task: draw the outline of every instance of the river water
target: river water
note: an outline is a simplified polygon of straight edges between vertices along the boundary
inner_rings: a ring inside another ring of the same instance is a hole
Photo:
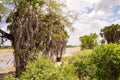
[[[0,51],[0,73],[7,72],[15,70],[14,65],[14,59],[13,52],[11,51]]]
[[[6,73],[11,71],[15,71],[14,62],[14,60],[13,51],[8,51],[10,50],[6,51],[1,50],[0,53],[0,73]],[[63,54],[63,57],[70,56],[72,56],[74,52],[81,50],[80,49],[80,47],[74,47],[72,48],[66,48],[65,54]]]

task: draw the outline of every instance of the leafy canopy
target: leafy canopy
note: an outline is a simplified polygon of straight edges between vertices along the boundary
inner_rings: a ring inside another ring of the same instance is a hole
[[[96,33],[92,33],[89,35],[85,35],[81,37],[80,38],[81,44],[81,48],[84,49],[91,49],[95,47],[95,45],[96,47],[98,43],[97,42],[98,35]]]
[[[107,40],[108,43],[119,43],[120,37],[120,25],[118,24],[112,24],[112,25],[104,27],[105,28],[101,29],[101,31],[100,35]]]

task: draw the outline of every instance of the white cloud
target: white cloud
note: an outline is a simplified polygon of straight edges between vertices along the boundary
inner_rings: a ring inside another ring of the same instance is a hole
[[[93,20],[100,19],[105,19],[105,18],[110,16],[111,14],[112,13],[107,13],[103,11],[100,10],[100,11],[95,12],[95,10],[93,11],[92,12],[88,14],[89,13],[84,13],[82,16],[81,14],[79,18],[81,22],[82,21],[86,21],[84,22],[88,21],[89,22],[90,21],[91,23],[91,19],[93,22]]]
[[[117,5],[120,5],[120,0],[62,0],[60,1],[66,2],[67,6],[68,7],[64,9],[67,11],[67,9],[74,11],[77,11],[79,13],[78,20],[78,22],[77,20],[75,24],[72,25],[76,28],[75,32],[71,33],[73,32],[68,31],[68,32],[70,36],[69,41],[68,39],[68,44],[77,45],[79,45],[80,44],[79,39],[79,37],[85,34],[88,34],[92,32],[92,33],[94,32],[98,33],[100,32],[100,28],[101,29],[105,26],[107,26],[114,23],[114,24],[118,24],[116,23],[120,24],[120,19],[115,20],[117,16],[113,17],[110,17],[115,14],[112,12],[112,8]],[[93,8],[90,13],[86,12],[86,8]],[[120,10],[116,13],[120,14]],[[2,29],[6,31],[6,28],[4,28]],[[113,22],[108,22],[111,21]]]
[[[120,24],[120,18],[119,20],[113,21],[112,24]]]
[[[74,33],[71,34],[71,32],[69,32],[70,36],[70,38],[68,42],[68,44],[72,44],[77,45],[81,42],[79,42],[79,37],[83,35],[88,34],[92,32],[95,32],[99,34],[101,29],[105,27],[106,26],[111,25],[112,23],[116,24],[116,23],[120,24],[120,19],[112,22],[109,22],[116,17],[110,17],[114,15],[113,11],[112,13],[112,8],[115,6],[120,4],[120,0],[66,0],[67,4],[67,5],[71,11],[72,10],[79,12],[81,14],[77,17],[79,17],[78,21],[74,24],[73,25],[76,29]],[[91,8],[89,7],[93,6],[93,10],[89,13],[85,12],[86,7]],[[94,7],[93,5],[94,3]],[[119,12],[120,14],[120,11]]]
[[[120,4],[120,0],[101,0],[96,6],[95,10],[98,11],[98,10],[102,10],[106,12],[110,12],[110,10],[113,6],[118,5]]]
[[[68,8],[71,10],[80,11],[78,12],[83,11],[84,11],[84,8],[87,7],[92,6],[94,1],[96,0],[88,1],[90,0],[66,0]]]

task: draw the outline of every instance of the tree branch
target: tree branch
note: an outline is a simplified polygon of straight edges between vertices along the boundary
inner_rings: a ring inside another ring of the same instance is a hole
[[[4,31],[0,29],[0,33],[2,34],[2,37],[4,37],[12,41],[13,40],[13,36],[12,35],[7,33]]]

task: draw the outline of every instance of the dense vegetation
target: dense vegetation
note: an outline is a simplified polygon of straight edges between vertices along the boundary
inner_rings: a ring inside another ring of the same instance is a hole
[[[104,27],[105,28],[101,29],[101,31],[100,35],[107,40],[108,43],[119,43],[120,37],[120,25],[118,24],[112,24],[112,25]]]
[[[52,61],[44,57],[38,58],[34,61],[33,62],[29,62],[26,67],[26,70],[23,72],[22,73],[19,78],[16,79],[21,80],[40,80],[119,80],[120,78],[120,45],[116,44],[108,44],[106,45],[102,45],[92,50],[83,50],[79,52],[75,52],[73,56],[69,57],[64,57],[62,61],[62,65],[59,66]],[[11,77],[11,80],[15,80],[16,78],[8,76],[4,78],[6,79],[4,80],[9,80]]]
[[[82,80],[87,80],[85,79],[90,80],[119,80],[120,78],[120,50],[119,52],[120,48],[120,45],[118,44],[109,44],[105,45],[102,45],[92,50],[83,50],[79,52],[74,53],[75,55],[71,57],[64,58],[64,61],[62,61],[69,64],[73,64],[76,69],[76,74],[78,74],[79,79]]]
[[[120,45],[114,44],[106,44],[108,45],[104,45],[97,48],[93,51],[92,57],[91,59],[93,60],[91,60],[94,65],[95,63],[96,69],[97,67],[96,71],[96,75],[98,80],[120,80],[118,79],[120,76]]]
[[[15,79],[20,80],[78,80],[78,78],[76,74],[75,75],[75,70],[76,68],[69,64],[70,65],[66,65],[58,66],[52,61],[44,57],[40,57],[42,58],[38,58],[33,62],[29,62],[26,67],[26,70],[23,72],[22,73],[19,78],[15,78],[11,76],[7,76],[3,79],[6,80],[17,80]]]
[[[57,65],[55,61],[52,60],[56,58],[56,61],[61,61],[61,58],[66,46],[67,40],[69,36],[65,30],[65,26],[71,26],[71,21],[70,17],[66,16],[63,12],[62,8],[63,6],[55,0],[1,0],[0,7],[0,22],[4,21],[3,20],[3,16],[8,13],[9,13],[5,21],[9,24],[6,28],[10,31],[8,33],[0,29],[0,42],[1,44],[8,39],[12,42],[12,46],[14,50],[15,61],[16,73],[16,77],[11,76],[7,76],[3,79],[6,80],[120,80],[120,29],[120,25],[116,24],[111,25],[106,27],[102,29],[100,34],[103,38],[100,43],[104,45],[99,46],[97,40],[98,36],[96,33],[92,33],[88,35],[81,36],[80,38],[81,44],[81,49],[83,49],[79,52],[74,53],[74,55],[70,57],[64,57],[60,66]],[[12,11],[7,7],[4,5],[11,6],[14,8]],[[105,44],[105,40],[106,40],[108,44]],[[7,48],[5,47],[1,47],[0,45],[0,48]],[[115,44],[110,44],[110,43],[114,43]],[[70,47],[74,47],[72,46],[67,46]],[[86,50],[86,49],[90,49],[91,50]]]
[[[98,44],[97,40],[98,36],[96,33],[90,33],[92,34],[82,36],[80,37],[81,45],[81,49],[92,49],[98,45]]]

